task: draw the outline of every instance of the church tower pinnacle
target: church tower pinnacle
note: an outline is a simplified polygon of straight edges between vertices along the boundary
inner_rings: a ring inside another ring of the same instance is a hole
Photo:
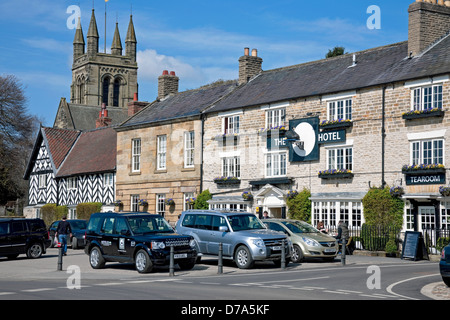
[[[136,52],[137,44],[133,22],[131,16],[126,39],[126,50],[124,55],[119,29],[119,24],[116,22],[114,35],[111,47],[111,53],[107,53],[99,52],[99,36],[94,8],[92,12],[87,37],[87,47],[86,51],[83,33],[80,20],[78,23],[73,44],[73,55],[74,59],[72,68],[71,103],[73,104],[100,107],[103,103],[109,107],[116,107],[124,110],[128,108],[128,103],[133,101],[134,94],[138,93]]]

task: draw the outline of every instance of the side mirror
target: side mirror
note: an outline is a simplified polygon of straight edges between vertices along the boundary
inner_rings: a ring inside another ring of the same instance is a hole
[[[130,231],[125,229],[123,230],[121,230],[120,234],[124,236],[126,236],[130,235]]]
[[[228,232],[229,231],[228,227],[224,226],[220,226],[219,229],[220,232]]]

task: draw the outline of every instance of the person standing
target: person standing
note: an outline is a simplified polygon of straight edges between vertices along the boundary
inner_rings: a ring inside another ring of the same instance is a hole
[[[68,219],[64,216],[59,224],[54,237],[58,237],[59,242],[61,245],[63,251],[63,255],[65,256],[67,251],[67,236],[69,235],[70,236],[69,240],[72,236],[72,232],[70,224],[67,220]]]

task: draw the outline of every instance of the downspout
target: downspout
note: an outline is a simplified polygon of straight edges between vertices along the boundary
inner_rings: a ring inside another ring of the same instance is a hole
[[[200,193],[203,192],[203,159],[204,141],[204,129],[205,119],[205,115],[203,112],[201,115],[201,139],[200,158]]]
[[[382,169],[381,188],[384,189],[386,185],[385,178],[385,140],[386,136],[385,131],[385,108],[386,90],[387,86],[383,86],[382,91],[382,126],[381,130],[382,140],[382,155],[381,153],[382,159]]]

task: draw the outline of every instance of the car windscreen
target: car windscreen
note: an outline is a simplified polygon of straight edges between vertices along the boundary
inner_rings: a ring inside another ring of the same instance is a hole
[[[228,216],[228,220],[234,232],[235,231],[247,230],[262,229],[266,229],[264,225],[261,222],[255,215],[251,214],[247,215],[234,215]]]
[[[300,221],[288,222],[290,221],[282,221],[281,223],[287,227],[291,232],[296,233],[318,233],[319,231],[315,228],[308,224]]]
[[[137,216],[135,217],[128,217],[128,221],[130,225],[132,232],[135,234],[158,233],[173,232],[172,228],[165,219],[159,216]]]
[[[82,230],[87,228],[87,222],[83,220],[79,220],[75,221],[69,221],[71,228],[75,230]]]

